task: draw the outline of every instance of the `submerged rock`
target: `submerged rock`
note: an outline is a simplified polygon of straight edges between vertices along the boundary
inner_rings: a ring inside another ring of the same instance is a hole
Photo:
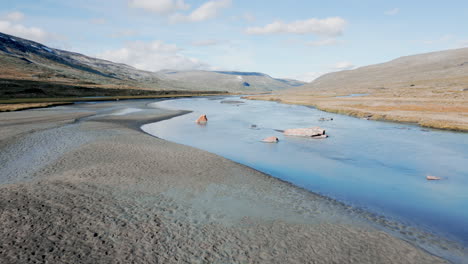
[[[325,135],[313,136],[310,138],[319,139],[324,139],[328,137],[328,135],[324,134]]]
[[[201,115],[196,121],[196,123],[201,124],[206,124],[208,120],[206,115]]]
[[[243,104],[246,102],[235,100],[224,100],[219,103],[226,104]]]
[[[441,180],[441,178],[440,177],[428,175],[427,177],[426,175],[426,179],[429,180]]]
[[[265,138],[261,141],[263,142],[268,143],[275,143],[279,142],[279,139],[276,137],[272,136],[270,137]]]
[[[312,127],[310,128],[303,128],[287,129],[282,133],[287,136],[298,136],[305,137],[320,138],[324,138],[329,137],[325,134],[325,130],[319,127]]]

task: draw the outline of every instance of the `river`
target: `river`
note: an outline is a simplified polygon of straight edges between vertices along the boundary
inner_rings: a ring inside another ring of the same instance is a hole
[[[167,140],[195,147],[223,156],[304,188],[342,202],[348,205],[363,209],[444,237],[468,246],[468,134],[422,128],[416,125],[364,120],[352,117],[324,112],[310,107],[284,104],[273,102],[244,100],[238,97],[193,98],[170,100],[153,103],[152,107],[193,111],[192,113],[165,121],[145,125],[141,128],[148,133]],[[286,137],[278,130],[317,126],[325,129],[329,137],[325,139]],[[200,114],[206,114],[209,120],[206,125],[198,125],[194,122]],[[260,142],[264,137],[275,136],[281,141],[275,144]],[[426,181],[426,175],[441,177],[440,181]],[[319,121],[320,117],[333,118],[333,121]]]

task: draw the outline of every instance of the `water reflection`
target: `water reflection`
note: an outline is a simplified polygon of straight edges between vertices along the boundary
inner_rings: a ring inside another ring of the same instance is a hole
[[[363,120],[346,116],[327,113],[307,107],[259,101],[248,101],[237,98],[229,100],[237,103],[221,103],[225,98],[210,99],[200,98],[191,98],[166,101],[155,103],[156,107],[176,109],[193,110],[191,114],[144,126],[144,130],[161,138],[206,150],[223,156],[329,197],[433,231],[468,244],[468,134],[434,130],[422,131],[420,127],[394,123]],[[307,127],[322,126],[330,137],[323,140],[292,137],[285,137],[280,131],[289,128]],[[202,114],[208,114],[208,126],[197,126],[194,121]],[[277,144],[265,144],[260,141],[267,136],[276,136],[281,141]],[[428,175],[440,176],[445,180],[429,182],[424,178]],[[334,119],[326,122],[319,122],[320,118]]]

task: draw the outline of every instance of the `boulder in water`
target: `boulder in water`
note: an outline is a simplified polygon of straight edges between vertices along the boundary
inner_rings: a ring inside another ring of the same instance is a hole
[[[325,138],[328,136],[325,134],[325,130],[319,127],[312,127],[310,128],[303,128],[287,129],[282,133],[287,136],[299,136],[304,137],[321,138]]]
[[[274,136],[269,136],[271,137],[264,138],[262,141],[262,142],[269,143],[276,143],[280,140],[278,138]]]
[[[196,123],[201,124],[206,124],[208,120],[206,115],[201,115],[196,121]]]
[[[233,100],[224,100],[219,103],[226,104],[241,104],[245,103],[243,101]]]

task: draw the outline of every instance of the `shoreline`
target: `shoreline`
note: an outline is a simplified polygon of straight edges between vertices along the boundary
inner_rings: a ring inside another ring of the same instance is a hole
[[[101,102],[125,100],[150,99],[160,99],[183,98],[206,96],[226,96],[232,94],[220,92],[219,93],[213,92],[207,92],[205,93],[197,92],[191,93],[170,94],[134,96],[114,96],[92,97],[74,97],[52,98],[20,98],[0,99],[0,112],[7,112],[18,111],[41,108],[72,104],[82,102]]]
[[[380,213],[372,211],[368,208],[351,205],[345,201],[341,201],[320,193],[305,188],[297,185],[291,182],[274,176],[268,173],[249,166],[242,163],[219,154],[214,153],[204,149],[195,147],[196,148],[221,156],[235,163],[250,169],[260,172],[266,176],[279,181],[292,187],[312,194],[330,202],[342,208],[349,213],[370,223],[380,230],[391,234],[427,252],[436,256],[444,255],[444,246],[438,245],[434,247],[429,240],[421,239],[419,237],[431,237],[431,239],[440,241],[441,244],[447,243],[448,244],[461,246],[456,250],[465,251],[465,244],[456,238],[442,232],[439,232],[432,230],[426,226],[424,227],[420,227],[413,223],[407,221],[402,218],[389,216],[381,212]],[[398,123],[418,125],[414,123],[397,122],[388,120],[370,120],[373,121]],[[189,147],[194,147],[194,146],[174,141],[169,141]],[[161,138],[156,135],[154,135],[143,130],[147,134],[154,137]],[[441,255],[433,254],[438,251]],[[160,138],[166,140],[168,139]],[[440,130],[444,131],[448,130]]]
[[[289,98],[286,96],[280,96],[271,94],[262,96],[246,96],[241,98],[252,100],[272,101],[285,104],[309,106],[325,112],[350,116],[358,118],[364,118],[375,121],[384,121],[417,125],[423,128],[438,129],[447,131],[462,132],[468,132],[468,115],[459,122],[452,120],[443,120],[443,115],[438,114],[428,113],[421,111],[395,113],[391,111],[384,111],[373,110],[371,106],[367,107],[360,107],[364,104],[368,104],[367,100],[374,99],[378,101],[378,97],[374,98],[365,96],[359,97],[313,97],[306,99]],[[385,108],[385,100],[394,100],[398,102],[402,98],[385,98],[378,107]],[[416,98],[404,98],[410,101]],[[417,106],[424,107],[424,102]],[[352,106],[358,103],[358,107]]]
[[[48,127],[43,121],[36,123],[13,124],[12,127],[24,126],[19,137],[11,136],[0,140],[4,143],[13,139],[2,154],[14,154],[16,149],[56,141],[61,153],[54,159],[38,159],[44,166],[38,170],[30,173],[25,169],[30,179],[0,185],[4,211],[1,216],[0,232],[6,237],[0,259],[11,260],[15,254],[24,261],[29,257],[46,259],[53,261],[109,262],[130,257],[140,263],[157,260],[174,263],[180,260],[193,261],[204,259],[209,262],[304,262],[312,258],[325,263],[336,261],[363,263],[385,263],[394,261],[418,263],[439,263],[445,261],[427,254],[408,243],[388,235],[356,219],[324,198],[273,177],[207,152],[165,141],[139,130],[139,125],[175,117],[186,112],[151,109],[125,116],[97,116],[95,112],[103,111],[116,103],[102,103],[106,105],[75,105],[66,107],[80,111],[79,115],[86,115],[57,127],[56,120]],[[60,149],[61,138],[54,135],[65,135],[70,142],[80,137],[84,142],[75,142],[67,149]],[[8,118],[29,117],[28,111],[10,113]],[[48,247],[65,250],[63,254],[47,253]],[[65,239],[58,239],[51,233],[59,230]],[[145,102],[119,102],[133,107]],[[104,223],[126,224],[117,229]],[[71,211],[52,201],[60,199],[60,204],[68,205]],[[34,228],[22,229],[17,227],[33,224]],[[27,246],[28,250],[18,249],[18,244]],[[146,218],[153,213],[157,222]],[[32,256],[29,249],[39,247]],[[43,228],[57,220],[53,227]],[[15,166],[11,158],[6,164]],[[15,225],[17,233],[9,233]],[[66,241],[76,245],[71,249]],[[132,247],[135,255],[128,255]],[[91,245],[103,240],[97,247]],[[195,226],[204,230],[201,234]],[[44,115],[50,109],[43,109]],[[365,251],[358,250],[364,245]],[[284,246],[280,241],[288,241]],[[17,241],[16,247],[11,241]],[[402,250],[410,254],[402,254]]]

